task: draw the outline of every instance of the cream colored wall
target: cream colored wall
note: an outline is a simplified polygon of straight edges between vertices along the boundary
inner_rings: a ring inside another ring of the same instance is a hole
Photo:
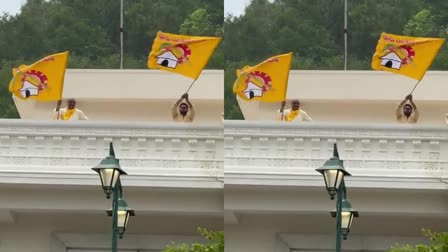
[[[66,252],[60,249],[64,247],[55,237],[57,233],[98,234],[105,234],[108,238],[111,231],[111,218],[104,213],[72,213],[50,212],[20,212],[15,214],[15,223],[6,224],[2,223],[0,231],[0,252],[27,252],[31,251],[36,252]],[[218,218],[199,216],[179,216],[166,214],[154,215],[150,215],[140,214],[138,220],[134,219],[130,220],[127,232],[128,239],[124,238],[118,242],[121,246],[125,246],[132,235],[148,234],[157,235],[180,235],[197,236],[197,226],[200,225],[210,229],[222,229],[222,220]],[[105,241],[109,246],[109,240]],[[135,247],[139,244],[133,244]]]
[[[363,122],[395,122],[394,112],[397,105],[412,89],[416,81],[406,77],[378,71],[291,71],[289,81],[287,97],[288,101],[287,108],[291,107],[289,101],[295,98],[301,99],[301,106],[315,121],[336,122],[350,121]],[[435,124],[445,124],[445,116],[448,112],[448,71],[429,71],[414,92],[414,99],[420,111],[420,123]],[[275,120],[276,112],[280,108],[280,103],[271,103],[249,102],[238,99],[242,111],[246,120]]]
[[[90,120],[146,121],[171,121],[171,109],[173,105],[188,88],[192,82],[192,79],[175,74],[161,71],[149,70],[105,70],[83,69],[68,69],[66,73],[63,96],[63,106],[65,106],[67,98],[76,98],[78,108],[84,111]],[[196,122],[221,122],[223,110],[223,70],[204,70],[203,72],[189,92],[190,99],[197,112]],[[15,98],[14,101],[22,119],[47,120],[51,118],[56,102],[38,102],[31,100],[25,101]]]
[[[306,214],[282,213],[278,214],[265,213],[245,214],[240,215],[240,224],[235,224],[225,225],[225,252],[289,252],[289,250],[284,250],[282,245],[281,234],[293,234],[301,237],[305,240],[309,240],[316,235],[328,237],[328,239],[322,240],[320,244],[298,244],[305,247],[290,247],[293,248],[314,251],[318,248],[325,248],[325,250],[334,248],[335,226],[334,219],[328,214]],[[407,243],[411,242],[416,243],[426,242],[421,233],[421,228],[425,227],[440,231],[444,231],[447,224],[447,220],[443,218],[425,218],[386,216],[370,216],[361,212],[361,218],[355,219],[348,240],[343,242],[343,247],[347,248],[350,245],[362,244],[362,240],[373,238],[378,239],[377,248],[373,248],[364,244],[363,252],[369,249],[388,248],[397,242]],[[404,239],[404,237],[412,239]]]
[[[350,122],[395,123],[395,109],[400,101],[374,101],[370,102],[366,101],[337,101],[309,100],[301,99],[301,108],[305,111],[312,117],[313,121],[320,122]],[[448,113],[448,100],[437,102],[422,102],[416,101],[420,114],[419,124],[445,124],[445,114]],[[251,115],[245,120],[262,120],[254,116],[265,116],[265,120],[275,120],[276,112],[279,108],[279,104],[260,103],[256,108],[259,112],[248,110],[247,114]],[[289,100],[287,107],[288,109],[290,106]]]

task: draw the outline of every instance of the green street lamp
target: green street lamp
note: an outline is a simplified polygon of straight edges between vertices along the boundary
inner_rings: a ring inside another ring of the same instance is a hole
[[[336,209],[330,212],[333,217],[336,217],[336,252],[341,252],[342,238],[346,240],[350,230],[354,217],[359,217],[359,212],[353,208],[346,198],[346,189],[344,177],[347,176],[352,176],[345,169],[343,165],[343,161],[339,159],[338,149],[336,143],[334,146],[333,157],[326,161],[323,166],[315,170],[323,175],[327,190],[332,201],[337,195]]]
[[[341,204],[341,224],[340,226],[342,234],[344,240],[346,240],[348,235],[350,231],[350,228],[352,224],[354,216],[355,217],[359,217],[359,212],[351,206],[350,202],[347,199],[343,198]],[[337,211],[336,209],[330,212],[332,217],[337,217]]]
[[[127,203],[124,199],[120,198],[117,205],[118,206],[117,213],[117,229],[119,237],[122,238],[126,229],[129,219],[130,216],[135,216],[135,211],[128,207]],[[108,216],[113,216],[113,209],[111,209],[107,211]]]
[[[315,170],[323,175],[327,190],[330,196],[331,200],[334,200],[337,189],[339,188],[345,176],[350,176],[352,175],[345,170],[343,165],[343,161],[339,159],[339,156],[336,143],[334,146],[333,157],[326,161],[323,166]]]
[[[103,189],[106,194],[106,196],[109,200],[111,194],[120,178],[120,175],[127,175],[127,173],[122,170],[119,163],[119,160],[115,158],[115,155],[112,142],[111,141],[110,146],[109,155],[104,159],[100,163],[100,164],[91,169],[99,174]]]
[[[116,237],[122,238],[126,229],[130,216],[135,216],[135,211],[128,207],[126,202],[123,198],[123,193],[120,176],[128,174],[121,169],[118,158],[116,159],[113,147],[113,143],[111,141],[110,146],[109,155],[96,166],[91,169],[99,174],[102,186],[108,200],[113,193],[112,209],[106,211],[108,216],[112,216],[112,252],[117,252],[118,238]]]

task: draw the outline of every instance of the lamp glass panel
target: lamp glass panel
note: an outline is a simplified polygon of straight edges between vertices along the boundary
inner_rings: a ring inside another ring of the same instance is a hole
[[[344,229],[349,229],[351,224],[352,217],[352,213],[350,212],[342,212],[341,215],[341,228]]]
[[[120,175],[118,170],[114,169],[102,169],[100,170],[103,186],[114,188],[118,180],[119,176]]]
[[[344,174],[341,171],[337,170],[325,170],[324,173],[325,181],[328,188],[333,188],[336,190],[338,189],[341,182]]]
[[[121,227],[125,228],[127,224],[126,221],[127,223],[128,214],[129,216],[128,211],[118,211],[118,221],[117,226],[119,227]]]

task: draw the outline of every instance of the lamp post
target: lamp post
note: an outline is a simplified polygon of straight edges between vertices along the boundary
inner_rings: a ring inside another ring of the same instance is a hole
[[[323,166],[315,170],[323,175],[327,190],[330,196],[331,200],[334,200],[335,196],[337,197],[336,209],[330,212],[333,217],[336,217],[336,252],[341,252],[342,238],[346,241],[354,217],[359,217],[359,213],[357,210],[353,209],[350,203],[346,198],[347,193],[344,178],[344,176],[351,176],[351,174],[346,171],[343,165],[343,161],[339,159],[339,156],[336,143],[334,144],[333,157],[326,161]]]
[[[112,252],[117,252],[118,236],[122,238],[126,229],[130,216],[135,216],[134,210],[130,209],[123,197],[123,192],[120,179],[120,175],[128,175],[120,168],[119,160],[115,158],[115,155],[112,141],[110,144],[109,155],[101,161],[99,165],[98,165],[91,169],[99,174],[103,189],[108,200],[113,193],[112,207],[113,208],[107,211],[108,216],[112,216],[113,219],[112,224]]]

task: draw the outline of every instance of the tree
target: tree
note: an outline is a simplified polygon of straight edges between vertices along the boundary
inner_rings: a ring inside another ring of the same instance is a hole
[[[188,16],[180,26],[179,32],[183,34],[202,36],[209,36],[214,34],[215,32],[215,27],[213,27],[206,9],[201,8],[196,10]]]
[[[428,245],[421,244],[414,246],[408,245],[410,244],[404,245],[400,245],[398,244],[394,246],[389,249],[389,252],[444,252],[448,251],[448,232],[443,232],[439,233],[428,230],[423,229],[422,232],[430,241],[432,243]]]
[[[182,244],[178,245],[173,243],[173,244],[166,247],[163,252],[224,252],[224,231],[209,231],[204,228],[198,228],[199,233],[205,238],[211,242],[207,243],[208,244],[195,243],[191,245],[186,244]]]
[[[409,21],[404,27],[404,34],[411,36],[431,37],[435,37],[439,35],[439,30],[431,13],[429,9],[423,9],[414,16]]]

